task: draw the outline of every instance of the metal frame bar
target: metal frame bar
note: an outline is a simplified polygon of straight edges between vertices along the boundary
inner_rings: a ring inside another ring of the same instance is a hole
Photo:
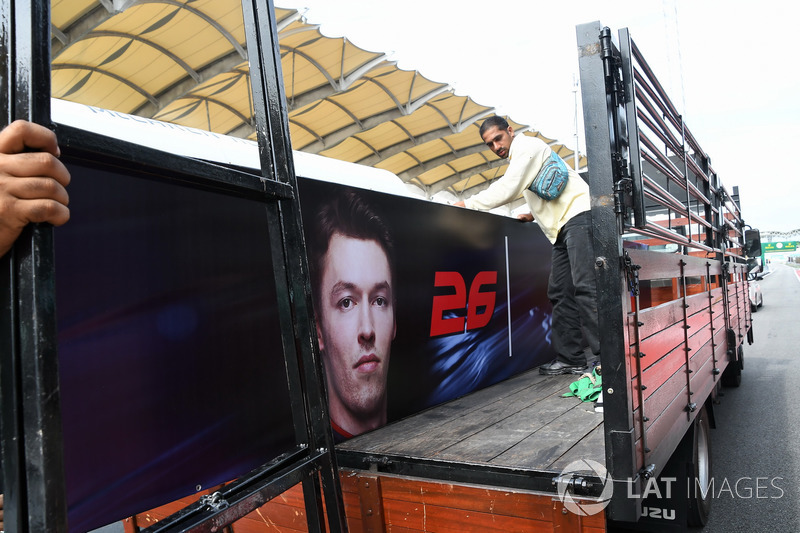
[[[309,531],[345,531],[346,525],[313,318],[310,285],[288,129],[273,4],[259,0],[243,0],[249,50],[258,50],[250,63],[263,176],[185,158],[64,126],[55,126],[65,156],[84,160],[95,166],[123,167],[129,172],[265,202],[279,304],[279,314],[296,438],[296,448],[222,489],[210,500],[205,500],[161,522],[153,531],[211,531],[229,524],[295,484],[303,482]],[[11,292],[0,312],[0,332],[5,343],[0,354],[0,385],[2,389],[2,447],[6,529],[20,533],[67,532],[67,517],[58,382],[53,231],[46,225],[33,225],[27,228],[0,266]],[[9,93],[1,96],[7,122],[19,118],[50,125],[50,44],[49,0],[16,0],[0,5],[0,45]],[[327,523],[322,511],[325,496]]]
[[[708,298],[708,307],[711,336],[710,340],[713,360],[713,371],[714,381],[718,382],[718,377],[721,372],[719,366],[719,361],[717,357],[717,346],[715,335],[716,327],[715,329],[714,323],[713,294],[713,287],[711,269],[711,263],[706,261],[706,291]],[[725,290],[723,286],[722,291]]]
[[[642,228],[647,225],[644,200],[647,190],[642,183],[644,177],[642,159],[633,155],[641,153],[638,136],[628,136],[629,156],[629,161],[632,179],[632,204],[634,216],[633,227]],[[634,77],[635,73],[633,64],[630,59],[631,55],[630,50],[632,46],[632,42],[625,28],[620,33],[620,50],[629,52],[622,54],[621,72],[626,94],[631,95],[636,94],[635,89]],[[639,130],[637,119],[638,114],[633,97],[625,103],[625,113],[628,118],[629,126],[634,132]]]
[[[636,234],[679,244],[683,249],[678,272],[668,274],[679,281],[683,306],[683,345],[687,370],[685,390],[689,396],[685,426],[692,423],[695,406],[691,399],[695,386],[691,380],[688,325],[686,265],[694,262],[687,249],[700,250],[724,265],[725,323],[729,331],[743,338],[741,320],[734,324],[743,302],[734,301],[744,288],[729,276],[743,260],[732,248],[741,246],[741,219],[736,202],[718,183],[706,157],[624,28],[615,42],[610,30],[596,22],[578,26],[579,64],[587,139],[587,155],[592,164],[589,169],[599,308],[604,310],[600,317],[605,409],[604,421],[608,471],[618,487],[607,510],[611,520],[635,522],[641,514],[640,501],[627,495],[640,493],[647,478],[658,475],[673,452],[681,435],[676,432],[650,446],[644,423],[639,339],[638,270],[629,253],[622,254],[622,235]],[[644,174],[643,162],[662,174],[664,180]],[[641,130],[640,124],[664,143],[663,151]],[[632,411],[632,399],[638,393],[641,406],[638,415]],[[648,217],[667,214],[665,228]],[[634,430],[638,422],[642,430],[638,453]],[[638,369],[638,377],[627,376],[627,368]],[[711,276],[708,258],[703,270],[707,278]],[[635,309],[630,310],[631,300],[627,292],[634,296]],[[716,351],[712,370],[718,373]],[[678,187],[673,191],[668,190],[670,183]],[[628,287],[617,288],[627,279]],[[736,296],[728,295],[729,286]],[[632,319],[633,328],[626,326]]]
[[[309,454],[304,450],[300,449],[263,466],[227,485],[212,495],[201,498],[193,504],[145,529],[141,533],[189,532],[218,531],[223,527],[236,521],[297,484],[316,475],[319,469],[319,464],[326,462],[324,450]]]
[[[626,370],[627,362],[626,316],[629,310],[628,289],[624,281],[620,232],[624,229],[618,226],[618,191],[615,176],[616,167],[615,154],[619,153],[619,131],[613,138],[609,126],[618,123],[616,104],[601,88],[608,86],[606,76],[616,66],[606,59],[612,51],[610,45],[610,32],[603,32],[607,42],[602,45],[600,37],[602,29],[598,21],[577,26],[580,75],[585,129],[593,133],[587,136],[587,156],[592,163],[588,170],[591,195],[594,250],[596,261],[598,308],[605,310],[599,316],[601,359],[603,370],[606,467],[615,483],[614,494],[622,496],[613,498],[607,511],[618,519],[636,520],[641,510],[625,497],[629,488],[626,480],[636,478],[635,437],[631,391]]]
[[[201,531],[210,530],[222,521],[236,520],[297,483],[317,479],[320,471],[331,467],[333,454],[326,447],[309,447],[310,423],[307,418],[305,394],[318,402],[324,393],[321,389],[306,385],[294,350],[285,350],[297,446],[294,450],[237,480],[216,493],[214,501],[203,500],[144,530],[148,532]],[[206,162],[188,159],[66,126],[55,125],[64,159],[78,161],[96,167],[124,167],[126,173],[140,173],[143,177],[265,202],[265,207],[274,206],[279,202],[295,202],[295,195],[288,184]],[[271,235],[274,261],[281,267],[276,267],[276,277],[284,286],[278,286],[278,294],[284,294],[287,272],[283,262],[287,249],[281,241],[281,232],[277,231],[277,236]],[[290,313],[289,298],[285,296],[278,303]],[[292,324],[286,325],[282,316],[282,334],[293,331]],[[309,512],[308,516],[318,522],[316,512]],[[294,339],[284,339],[284,343],[296,344]],[[276,223],[269,221],[271,233]]]
[[[528,490],[554,494],[558,491],[554,481],[562,472],[533,471],[525,469],[481,464],[456,463],[449,461],[419,458],[381,453],[377,455],[366,452],[339,449],[337,452],[340,468],[394,475],[407,476],[446,482],[475,484],[512,489]],[[580,495],[590,497],[600,497],[603,489],[603,480],[595,476],[586,476],[587,483],[585,489]]]
[[[690,353],[689,314],[689,307],[687,289],[687,276],[685,270],[687,264],[682,258],[679,262],[680,270],[679,284],[681,290],[682,310],[683,347],[681,348],[684,352],[684,357],[686,385],[686,404],[692,406],[693,395],[691,373],[691,364],[692,354]],[[688,421],[695,408],[689,408],[687,411],[687,421]]]
[[[67,530],[58,373],[55,316],[54,251],[52,226],[37,223],[26,228],[2,263],[1,271],[8,282],[9,293],[4,296],[0,319],[4,342],[0,359],[2,402],[2,445],[5,503],[4,516],[5,528],[20,533],[45,531],[60,532]],[[3,126],[18,118],[46,125],[50,123],[50,32],[48,0],[15,0],[2,5],[0,54],[4,59],[4,91],[10,92],[4,97]]]
[[[634,201],[634,219],[646,221],[634,226],[644,234],[662,233],[666,240],[710,253],[719,253],[721,249],[714,239],[715,215],[718,205],[715,199],[717,186],[713,181],[706,154],[701,149],[636,45],[631,39],[626,29],[621,29],[620,34],[621,61],[632,80],[632,97],[625,110],[629,118],[631,164],[632,168],[641,157],[665,176],[668,182],[676,184],[686,196],[685,200],[680,200],[650,177],[633,172],[633,190],[643,189],[644,196],[666,208],[671,227],[672,213],[686,218],[685,235],[670,232],[675,238],[647,222],[647,212],[637,212],[639,204]],[[664,153],[636,124],[637,117],[664,145]],[[672,151],[681,162],[677,164],[670,159],[667,151]],[[695,236],[692,227],[694,223],[706,228],[699,228]]]
[[[325,499],[328,531],[346,531],[345,515],[332,434],[324,394],[325,388],[313,314],[310,280],[299,202],[297,198],[292,201],[279,201],[268,208],[277,288],[289,297],[279,305],[286,360],[298,365],[306,391],[301,395],[293,394],[293,399],[304,400],[305,442],[310,449],[325,452],[319,465],[319,476],[305,477],[303,484],[308,525],[311,531],[325,531],[321,497]],[[263,174],[267,180],[271,177],[286,182],[296,191],[297,186],[292,157],[288,114],[282,78],[281,59],[273,0],[242,0],[249,56],[255,121]],[[277,243],[281,244],[281,255],[275,252]],[[283,278],[279,280],[278,272],[283,272]]]
[[[184,157],[148,148],[73,127],[54,123],[54,130],[58,136],[59,144],[68,156],[82,159],[94,166],[124,166],[126,172],[141,172],[159,179],[158,175],[168,175],[167,181],[206,189],[217,193],[228,194],[260,201],[268,201],[294,198],[294,192],[288,184],[271,180],[264,180],[260,176],[221,165]]]

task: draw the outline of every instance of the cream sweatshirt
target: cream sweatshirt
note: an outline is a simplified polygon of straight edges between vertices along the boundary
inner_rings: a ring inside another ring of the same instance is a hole
[[[541,198],[529,189],[530,185],[552,153],[550,147],[538,138],[516,133],[509,148],[509,165],[504,175],[492,183],[488,188],[465,200],[465,206],[472,209],[487,210],[506,204],[523,195],[535,220],[549,240],[554,243],[561,228],[573,217],[582,212],[590,210],[590,193],[588,185],[573,169],[567,166],[569,176],[567,184],[558,198],[549,201]]]

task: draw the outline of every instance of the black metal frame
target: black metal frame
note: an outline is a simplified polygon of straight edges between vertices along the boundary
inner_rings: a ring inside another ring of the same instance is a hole
[[[626,310],[621,295],[629,294],[625,281],[621,238],[624,200],[619,197],[625,194],[629,183],[628,166],[622,162],[623,148],[620,143],[627,135],[617,113],[618,106],[624,99],[621,79],[614,79],[619,69],[608,31],[603,48],[600,38],[602,29],[599,22],[577,26],[579,62],[585,130],[592,135],[586,135],[587,155],[592,163],[589,167],[589,182],[592,199],[593,238],[596,263],[598,309],[605,310],[598,315],[601,334],[601,359],[603,370],[606,467],[615,483],[614,494],[626,494],[628,488],[624,481],[636,477],[635,464],[635,433],[625,364],[620,365],[609,359],[611,354],[624,354],[626,350],[624,334]],[[609,88],[613,91],[611,95],[606,95]]]
[[[745,259],[730,249],[743,247],[743,224],[737,203],[721,186],[707,156],[699,146],[625,29],[620,30],[617,38],[597,21],[577,26],[580,72],[589,169],[598,288],[598,300],[603,370],[606,466],[616,486],[608,511],[613,520],[636,521],[641,513],[640,501],[626,496],[630,493],[640,494],[646,480],[658,474],[678,442],[656,443],[649,450],[644,427],[644,415],[640,413],[642,448],[637,453],[632,393],[627,367],[626,314],[633,313],[635,343],[638,347],[638,268],[623,249],[623,239],[630,233],[678,244],[685,260],[694,263],[700,260],[688,256],[689,248],[706,253],[707,279],[712,277],[711,261],[725,274],[728,263],[741,263]],[[731,323],[727,301],[727,278],[720,275],[725,300],[726,326]],[[667,228],[655,223],[647,215],[667,216]],[[686,285],[682,261],[674,276]],[[689,409],[686,424],[692,423],[694,409]],[[664,146],[660,147],[649,136],[655,136]],[[634,297],[635,309],[630,309],[630,297]],[[692,225],[703,228],[693,235]],[[730,238],[727,231],[732,231],[740,237]]]
[[[6,529],[19,532],[66,531],[66,505],[63,496],[65,486],[62,455],[55,320],[53,237],[52,228],[46,225],[32,225],[25,229],[0,267],[9,292],[2,297],[3,306],[0,312],[0,335],[3,343],[0,358],[0,390],[2,394],[2,445],[5,504],[4,519]],[[49,125],[50,72],[49,57],[50,30],[48,1],[19,1],[2,3],[0,18],[0,57],[4,59],[3,126],[18,118]]]
[[[340,467],[369,472],[413,477],[428,480],[457,483],[464,483],[490,486],[505,489],[516,489],[533,491],[557,494],[556,480],[560,473],[538,470],[481,464],[473,464],[448,460],[438,460],[383,453],[375,454],[351,450],[337,449],[337,455]],[[589,497],[601,497],[604,481],[593,475],[587,475],[582,478],[587,482],[578,495]]]
[[[147,531],[212,531],[235,521],[287,489],[303,482],[309,531],[345,531],[346,524],[314,323],[304,238],[292,158],[273,3],[260,0],[243,0],[262,172],[259,176],[201,161],[188,159],[64,126],[55,126],[64,158],[102,167],[120,167],[148,178],[182,182],[186,185],[262,201],[266,207],[275,276],[282,340],[288,376],[297,446],[212,495],[151,527]],[[2,448],[6,530],[23,533],[68,531],[58,388],[53,231],[47,224],[29,226],[0,265],[11,292],[0,312],[0,334],[4,340],[0,361],[2,396]],[[49,0],[14,0],[0,5],[0,53],[7,62],[5,69],[9,91],[1,96],[9,121],[19,118],[50,125],[50,37]],[[323,513],[323,496],[327,518]]]

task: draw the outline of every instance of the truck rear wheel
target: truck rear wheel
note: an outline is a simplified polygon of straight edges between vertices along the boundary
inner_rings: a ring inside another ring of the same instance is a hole
[[[713,492],[711,465],[711,447],[710,426],[706,409],[704,406],[698,414],[694,422],[691,433],[692,445],[691,476],[692,488],[688,496],[687,522],[690,527],[701,527],[705,525],[710,514]]]

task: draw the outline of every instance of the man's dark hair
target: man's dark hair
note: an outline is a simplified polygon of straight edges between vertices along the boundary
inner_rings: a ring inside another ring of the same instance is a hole
[[[509,127],[507,120],[500,116],[495,115],[486,119],[481,125],[479,130],[479,134],[483,137],[484,133],[492,127],[497,126],[501,130],[507,130]]]
[[[320,291],[324,266],[323,262],[328,251],[331,238],[336,234],[355,239],[376,241],[387,256],[391,275],[391,285],[395,288],[394,243],[388,227],[370,204],[360,195],[352,190],[336,195],[322,206],[314,222],[309,243],[309,267],[311,271],[312,288],[316,296],[321,297]]]

